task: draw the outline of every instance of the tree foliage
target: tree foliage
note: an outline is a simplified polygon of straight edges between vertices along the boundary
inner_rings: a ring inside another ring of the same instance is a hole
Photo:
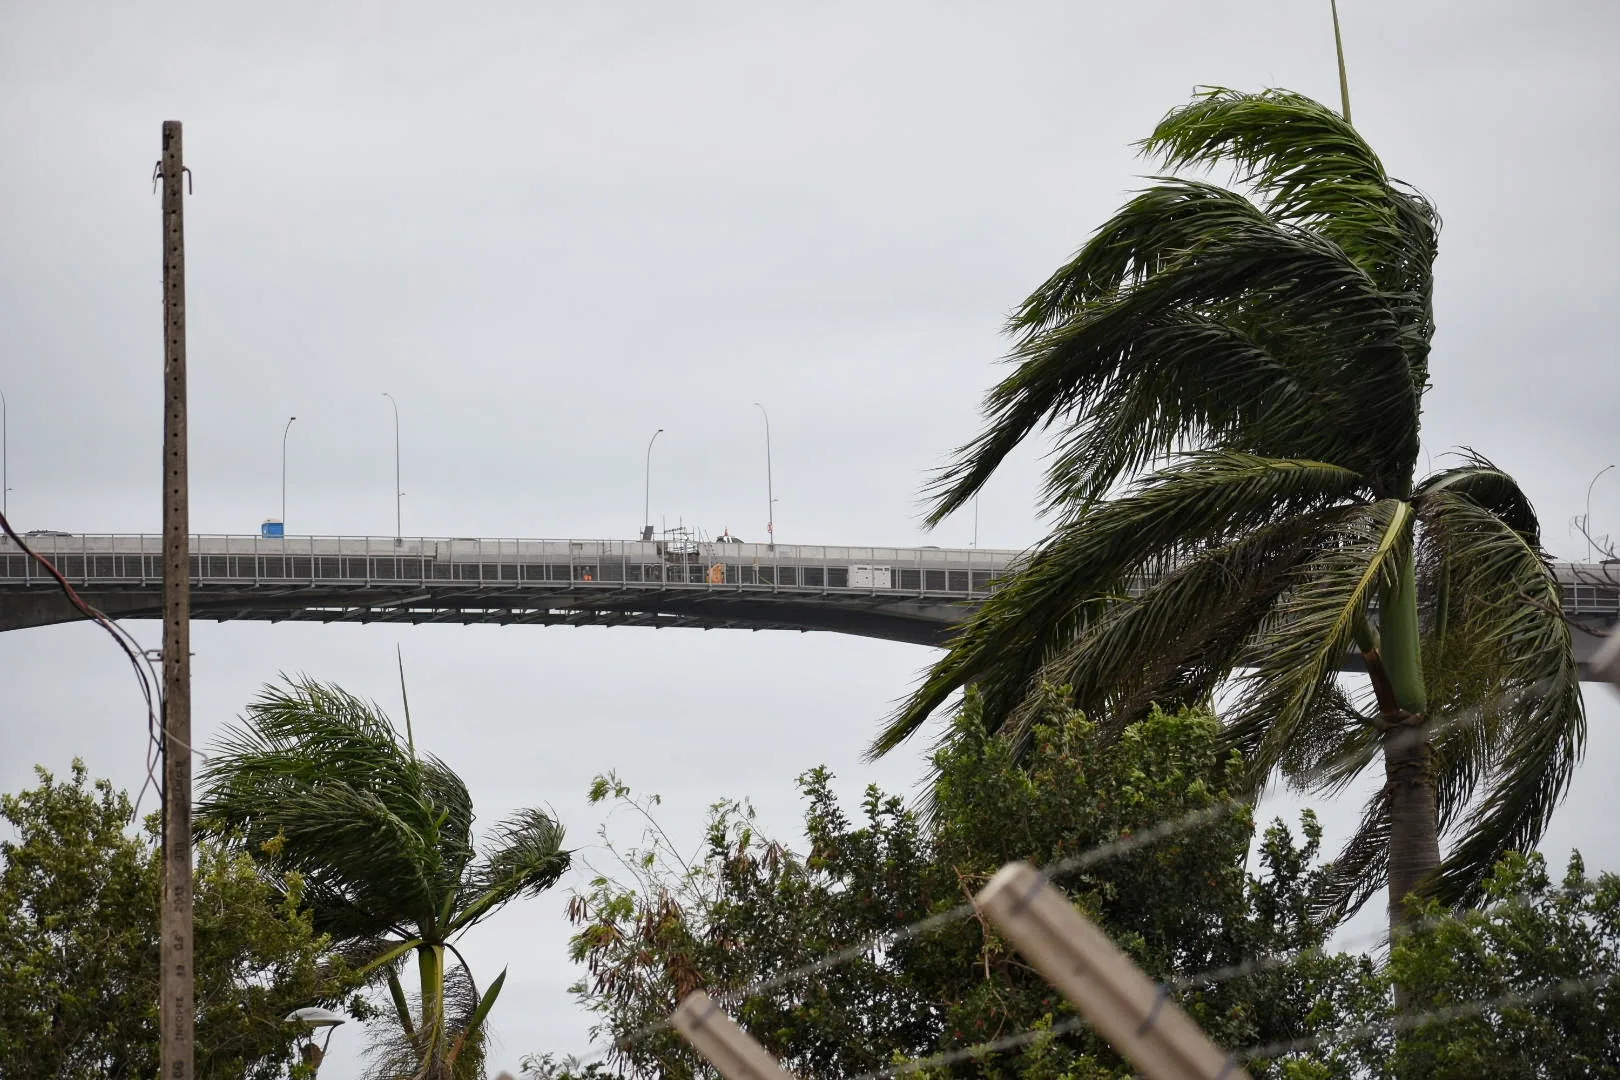
[[[105,779],[89,783],[83,762],[75,761],[67,782],[39,767],[37,788],[0,798],[0,814],[14,835],[0,844],[0,1077],[60,1080],[144,1080],[158,1071],[159,914],[162,866],[154,816],[144,837],[133,833],[133,804]],[[279,1080],[294,1060],[294,1032],[282,1019],[291,1009],[309,1005],[345,1008],[358,1018],[370,1013],[354,992],[359,981],[332,952],[329,940],[314,928],[296,876],[275,890],[260,877],[250,859],[217,844],[203,843],[196,849],[195,934],[197,1076],[206,1080]]]
[[[589,1077],[613,1068],[638,1077],[711,1077],[673,1032],[656,1027],[694,987],[727,998],[731,1013],[799,1077],[850,1076],[1032,1029],[1059,1027],[1074,1017],[1068,1005],[1002,938],[975,918],[958,918],[921,935],[873,942],[923,917],[956,909],[1011,858],[1049,864],[1170,819],[1214,810],[1199,826],[1059,878],[1057,883],[1156,978],[1184,977],[1253,961],[1271,961],[1240,977],[1188,985],[1179,998],[1214,1038],[1231,1047],[1303,1037],[1337,1014],[1373,1015],[1383,1006],[1385,987],[1366,958],[1318,954],[1326,931],[1309,917],[1309,896],[1323,875],[1315,860],[1320,830],[1307,814],[1302,845],[1280,822],[1265,831],[1258,877],[1244,871],[1254,826],[1245,810],[1218,812],[1242,780],[1239,760],[1218,748],[1218,724],[1204,712],[1151,713],[1116,739],[1104,739],[1098,727],[1050,698],[1021,766],[1008,742],[988,734],[971,707],[936,757],[939,779],[930,818],[870,788],[854,821],[839,807],[825,769],[803,775],[808,847],[802,855],[760,834],[747,803],[717,803],[700,854],[686,860],[651,825],[641,845],[622,851],[619,871],[598,875],[570,909],[580,927],[572,948],[588,972],[575,992],[617,1051],[594,1072],[542,1057],[528,1063],[535,1075]],[[1130,1071],[1102,1041],[1084,1028],[1054,1033],[1031,1046],[931,1070],[925,1076],[1129,1077]],[[1383,1044],[1364,1036],[1329,1054],[1294,1055],[1342,1074]],[[592,792],[650,815],[653,808],[611,777]],[[834,953],[847,961],[754,992],[743,992]]]
[[[1456,1017],[1420,1025],[1402,1038],[1392,1064],[1393,1074],[1408,1080],[1467,1080],[1485,1075],[1500,1080],[1596,1080],[1620,1078],[1620,877],[1608,872],[1589,880],[1579,853],[1572,855],[1562,881],[1552,883],[1541,855],[1512,855],[1500,863],[1485,886],[1485,906],[1454,917],[1432,901],[1425,906],[1419,931],[1403,939],[1391,953],[1390,966],[1397,980],[1411,987],[1436,1009],[1457,1012]],[[1481,1001],[1499,1004],[1475,1010]]]

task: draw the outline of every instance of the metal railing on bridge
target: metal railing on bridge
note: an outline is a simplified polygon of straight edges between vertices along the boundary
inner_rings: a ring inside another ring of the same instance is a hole
[[[240,587],[319,585],[366,587],[409,586],[523,590],[529,588],[719,589],[849,595],[863,594],[963,600],[982,599],[1021,557],[1021,552],[996,549],[776,545],[672,539],[642,541],[312,536],[197,535],[191,539],[191,573],[196,584]],[[55,534],[28,536],[29,545],[45,555],[72,583],[89,586],[157,586],[162,578],[160,535]],[[1572,615],[1620,618],[1620,566],[1558,563],[1564,611]],[[6,539],[0,537],[0,585],[52,585],[49,575]]]
[[[557,540],[311,536],[273,537],[198,534],[191,541],[191,573],[195,583],[244,587],[298,585],[524,587],[618,586],[627,588],[764,587],[774,591],[872,593],[973,599],[982,597],[1015,560],[1017,552],[977,549],[812,546],[680,541]],[[29,542],[75,584],[147,586],[161,582],[161,536],[74,535],[30,537]],[[8,543],[0,540],[0,583],[52,584],[49,574]]]

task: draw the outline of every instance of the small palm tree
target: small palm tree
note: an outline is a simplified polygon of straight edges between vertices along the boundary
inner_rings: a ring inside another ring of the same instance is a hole
[[[318,930],[327,933],[352,961],[385,976],[399,1022],[399,1035],[379,1049],[373,1075],[389,1079],[446,1080],[482,1076],[484,1024],[504,982],[504,970],[480,995],[453,940],[519,895],[542,893],[570,866],[560,824],[539,809],[522,810],[500,825],[482,857],[474,851],[472,802],[464,782],[440,758],[418,755],[408,731],[404,742],[379,708],[331,685],[305,679],[263,689],[242,723],[226,732],[201,773],[197,831],[242,846],[276,879],[299,874]],[[419,978],[419,1004],[414,1014],[398,975],[401,961],[414,950]],[[460,961],[459,968],[446,969],[446,950]]]
[[[1227,686],[1229,735],[1251,764],[1256,787],[1279,771],[1303,788],[1337,791],[1381,757],[1387,778],[1340,857],[1324,915],[1344,916],[1388,881],[1392,932],[1407,916],[1406,897],[1420,890],[1466,901],[1505,850],[1533,846],[1566,788],[1586,734],[1576,661],[1531,504],[1511,477],[1471,452],[1443,472],[1418,480],[1420,404],[1430,384],[1431,296],[1439,219],[1426,199],[1389,178],[1377,156],[1345,119],[1299,94],[1211,91],[1167,116],[1143,146],[1170,170],[1230,163],[1253,197],[1196,179],[1162,178],[1128,203],[1012,316],[1015,368],[987,397],[988,427],[939,478],[931,523],[961,507],[1036,428],[1056,425],[1061,433],[1048,476],[1049,509],[1062,515],[1057,529],[975,616],[872,747],[880,755],[911,734],[958,688],[975,683],[990,726],[1025,740],[1045,685],[1069,686],[1078,705],[1116,732],[1151,706],[1203,702]],[[1352,651],[1367,669],[1367,694],[1345,693],[1337,672]],[[1439,836],[1458,838],[1442,864]]]

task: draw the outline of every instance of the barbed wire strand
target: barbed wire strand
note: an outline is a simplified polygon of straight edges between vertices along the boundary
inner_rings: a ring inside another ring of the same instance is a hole
[[[1344,1042],[1379,1034],[1387,1030],[1397,1031],[1479,1015],[1493,1010],[1533,1004],[1553,998],[1598,991],[1620,980],[1620,972],[1595,978],[1564,980],[1532,991],[1520,992],[1429,1010],[1419,1014],[1396,1016],[1315,1036],[1252,1046],[1230,1055],[1232,1063],[1275,1059],[1287,1054],[1299,1053],[1333,1043]],[[1041,1028],[1034,1028],[950,1051],[915,1059],[851,1077],[845,1080],[884,1080],[924,1069],[940,1067],[1010,1049],[1014,1049],[1086,1026],[1085,1018],[1077,1016],[1065,1021]]]
[[[1446,1022],[1492,1011],[1535,1004],[1550,999],[1600,991],[1620,981],[1620,971],[1588,979],[1567,979],[1528,991],[1510,993],[1491,999],[1483,999],[1434,1009],[1419,1014],[1398,1016],[1299,1039],[1251,1046],[1233,1055],[1235,1060],[1246,1061],[1275,1059],[1286,1054],[1302,1052],[1328,1044],[1373,1036],[1385,1030],[1400,1031],[1434,1022]]]
[[[735,990],[714,994],[721,1007],[734,1007],[737,1003],[849,962],[875,951],[883,950],[970,917],[976,910],[972,902],[965,902],[892,931],[870,935],[853,944],[804,965]],[[1048,864],[1041,872],[1049,878],[1075,872],[1253,807],[1252,800],[1234,797],[1139,830],[1128,830],[1116,839]],[[667,1018],[642,1026],[572,1060],[580,1066],[605,1058],[616,1050],[631,1047],[672,1026],[671,1020]]]
[[[1088,1022],[1082,1017],[1076,1016],[1046,1027],[1028,1029],[1012,1035],[1003,1036],[966,1047],[896,1064],[883,1069],[856,1075],[845,1080],[881,1080],[927,1069],[940,1067],[1006,1050],[1019,1048],[1046,1038],[1068,1033],[1086,1026]]]

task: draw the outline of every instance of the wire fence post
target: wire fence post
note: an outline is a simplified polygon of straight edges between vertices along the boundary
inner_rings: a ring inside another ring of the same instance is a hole
[[[1167,988],[1155,984],[1032,865],[1015,861],[1003,867],[974,899],[974,903],[1017,947],[1039,972],[1073,1004],[1108,1042],[1150,1080],[1248,1080],[1248,1073],[1216,1046],[1172,999]]]
[[[728,1080],[795,1080],[792,1074],[783,1069],[760,1044],[744,1031],[704,991],[696,990],[687,996],[672,1015],[671,1022],[675,1029]]]

